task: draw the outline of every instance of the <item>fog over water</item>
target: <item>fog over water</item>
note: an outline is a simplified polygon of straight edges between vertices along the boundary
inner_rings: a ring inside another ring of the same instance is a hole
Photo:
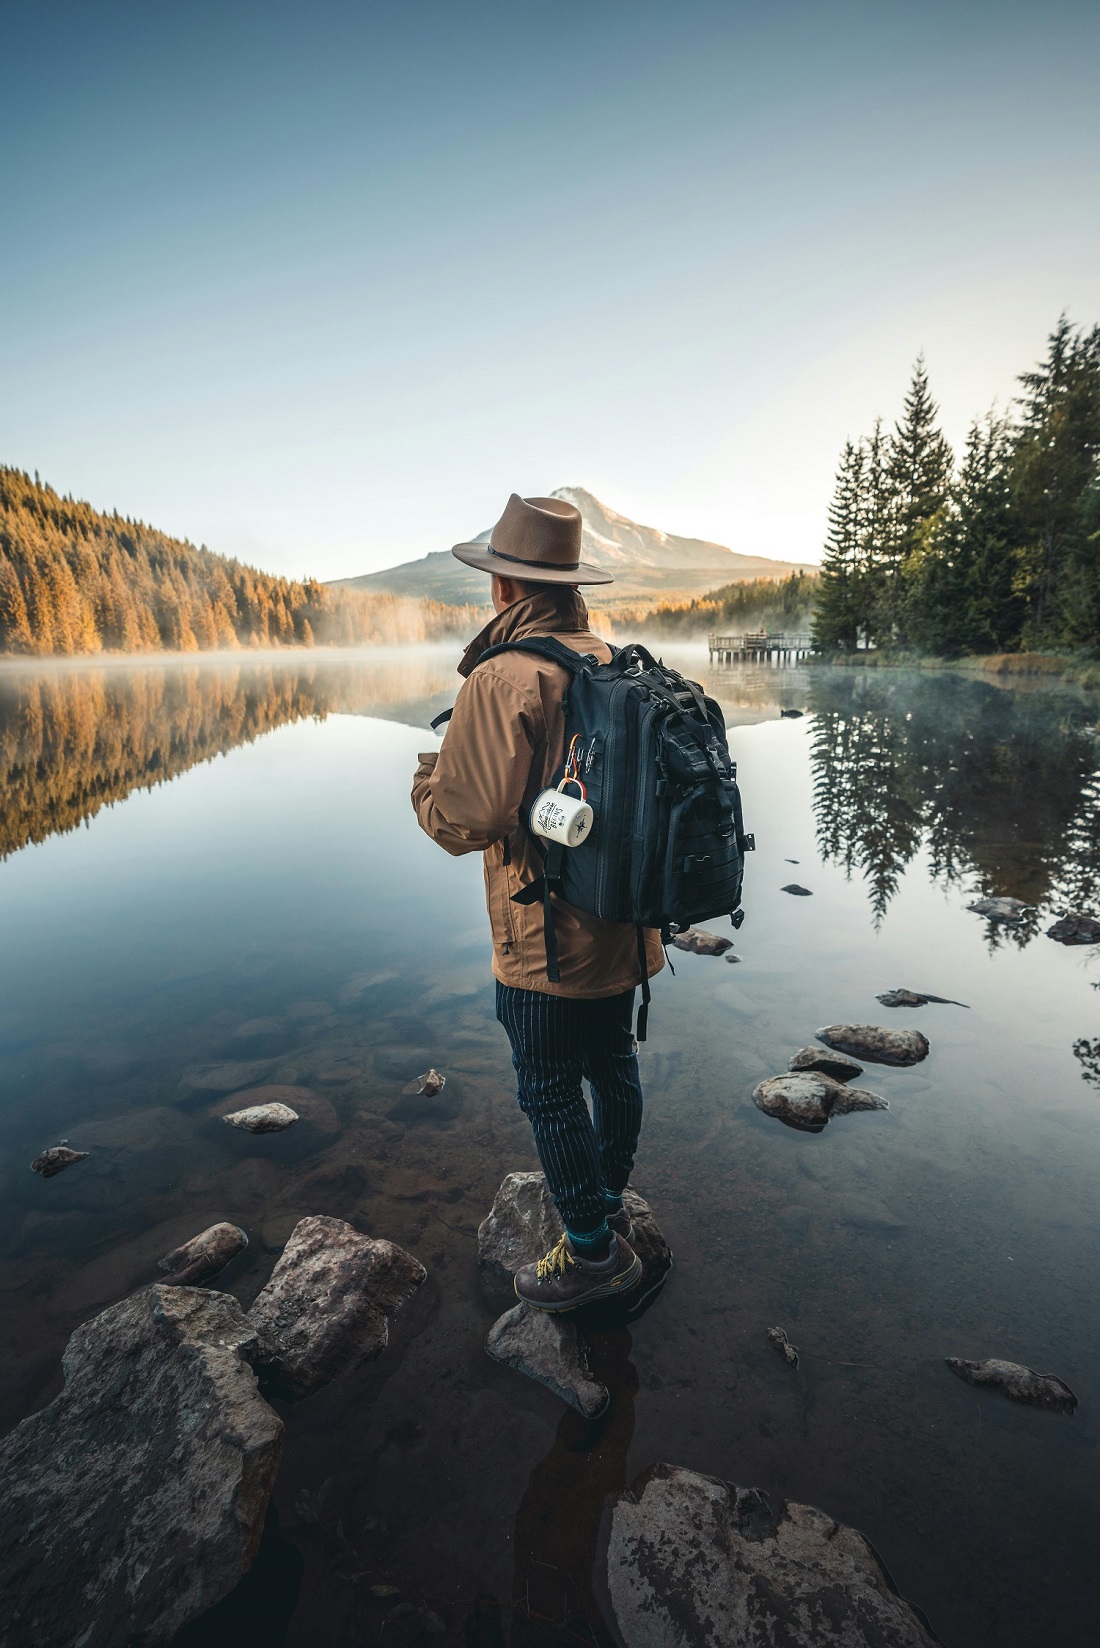
[[[457,648],[0,668],[0,1329],[0,1416],[6,1427],[56,1394],[65,1339],[87,1316],[156,1276],[160,1255],[218,1218],[241,1224],[251,1243],[218,1284],[251,1302],[299,1216],[328,1212],[410,1248],[430,1272],[378,1362],[284,1412],[288,1438],[244,1643],[377,1642],[382,1609],[349,1567],[431,1606],[457,1644],[496,1598],[508,1642],[611,1642],[598,1580],[605,1497],[659,1459],[817,1506],[861,1529],[949,1648],[1033,1648],[1095,1641],[1098,1373],[1096,1176],[1100,1166],[1100,947],[1063,948],[1045,930],[1067,907],[1100,913],[1100,700],[1066,690],[1019,691],[950,675],[808,668],[708,672],[705,650],[669,648],[724,704],[757,853],[749,860],[739,965],[681,953],[657,982],[643,1066],[648,1111],[634,1184],[652,1203],[677,1258],[666,1288],[637,1322],[595,1335],[596,1368],[613,1393],[609,1415],[590,1425],[481,1350],[496,1307],[476,1274],[476,1230],[504,1173],[536,1164],[494,1007],[479,861],[449,859],[417,830],[407,793],[430,718],[453,699]],[[870,1066],[861,1083],[889,1099],[889,1111],[838,1117],[818,1136],[788,1130],[753,1107],[750,1091],[826,1024],[842,1019],[923,1029],[933,1053],[913,1071]],[[308,1086],[323,1102],[290,1133],[257,1138],[223,1126],[214,1096],[186,1088],[189,1068],[217,1060],[253,1062],[253,1080]],[[1017,1406],[952,1378],[943,1357],[1006,1357],[1061,1376],[1081,1399],[1069,1420]],[[1001,929],[965,908],[979,894],[1014,894],[1037,907],[1016,930]],[[27,1172],[33,1155],[64,1137],[89,1158],[50,1182]],[[890,1010],[874,997],[897,985],[969,1004]],[[449,1077],[438,1099],[412,1099],[401,1090],[432,1063]],[[803,1353],[792,1371],[764,1339],[779,1322]],[[189,1628],[187,1642],[217,1641],[211,1623]]]

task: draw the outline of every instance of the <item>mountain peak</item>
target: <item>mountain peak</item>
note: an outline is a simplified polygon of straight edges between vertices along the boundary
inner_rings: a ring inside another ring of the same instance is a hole
[[[603,600],[625,597],[696,595],[721,585],[764,577],[782,578],[798,568],[795,564],[740,554],[706,540],[680,537],[634,521],[604,504],[583,486],[558,487],[549,496],[573,504],[582,513],[582,559],[615,573],[615,585],[600,594]],[[444,550],[386,571],[339,581],[356,587],[404,595],[421,595],[445,602],[460,603],[487,599],[486,575],[462,566]],[[486,529],[468,541],[488,541],[491,529]]]

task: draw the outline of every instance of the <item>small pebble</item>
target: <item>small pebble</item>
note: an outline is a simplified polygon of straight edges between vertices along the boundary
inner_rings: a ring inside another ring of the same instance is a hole
[[[788,1364],[797,1367],[799,1362],[799,1354],[797,1348],[791,1343],[782,1327],[776,1326],[767,1331],[767,1339],[782,1356]]]

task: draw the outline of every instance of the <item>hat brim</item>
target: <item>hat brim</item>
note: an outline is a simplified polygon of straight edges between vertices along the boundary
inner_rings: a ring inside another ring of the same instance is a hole
[[[518,560],[507,560],[492,553],[483,541],[452,546],[452,553],[458,560],[477,570],[526,582],[562,585],[591,585],[614,583],[614,575],[592,564],[581,562],[574,568],[559,568],[529,564]]]

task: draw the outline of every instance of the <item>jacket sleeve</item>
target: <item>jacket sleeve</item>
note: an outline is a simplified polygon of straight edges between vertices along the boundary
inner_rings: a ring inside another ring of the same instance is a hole
[[[421,828],[448,852],[456,856],[485,849],[515,829],[530,776],[534,752],[540,737],[541,709],[510,682],[486,669],[473,673],[461,686],[439,755],[421,756],[411,796]]]

